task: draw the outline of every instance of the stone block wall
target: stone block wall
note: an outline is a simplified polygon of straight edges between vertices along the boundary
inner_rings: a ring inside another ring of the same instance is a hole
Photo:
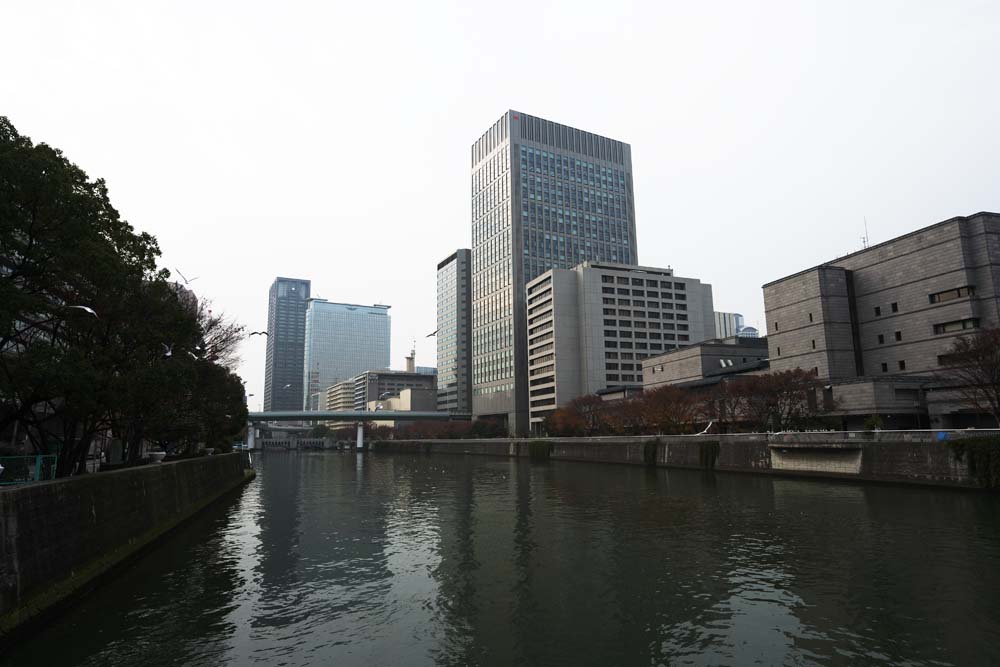
[[[879,432],[827,432],[685,436],[624,436],[620,437],[465,440],[388,441],[372,443],[371,448],[376,453],[473,454],[529,458],[532,442],[549,444],[546,459],[686,468],[710,468],[722,471],[814,476],[843,479],[979,487],[965,462],[957,458],[947,441],[939,440],[936,431],[883,431]],[[970,431],[956,431],[947,436],[953,439],[977,434]]]
[[[252,471],[245,471],[243,454],[235,453],[73,477],[0,489],[0,637],[82,589],[106,571],[229,490],[252,478]]]

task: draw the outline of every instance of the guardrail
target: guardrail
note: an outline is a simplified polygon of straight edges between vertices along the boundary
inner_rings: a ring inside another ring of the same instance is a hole
[[[8,456],[0,457],[0,486],[5,486],[55,479],[57,455],[28,455],[26,456]]]

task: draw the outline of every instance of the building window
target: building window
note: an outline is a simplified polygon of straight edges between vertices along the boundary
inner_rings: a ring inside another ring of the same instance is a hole
[[[967,319],[943,323],[934,325],[933,330],[935,335],[958,332],[964,330],[975,329],[979,327],[979,321],[976,317]]]
[[[877,338],[878,340],[878,344],[884,344],[884,335],[882,334],[878,334]]]
[[[899,360],[898,363],[899,370],[906,370],[906,365],[905,360]]]
[[[812,312],[811,314],[810,312],[808,315],[809,322],[811,323],[814,321]]]
[[[941,303],[956,299],[975,295],[975,288],[971,285],[931,294],[929,294],[929,299],[930,303]]]
[[[902,336],[901,331],[895,331],[894,336],[896,341],[900,341],[902,340]]]
[[[892,302],[891,305],[891,312],[895,313],[898,312],[898,303],[896,302]]]
[[[876,306],[875,308],[874,306],[874,313],[876,317],[881,316],[881,310],[880,306]]]
[[[881,365],[881,370],[884,374],[888,372],[888,365],[886,362],[882,362]]]
[[[811,341],[812,349],[816,350],[816,343],[815,339],[812,339]]]
[[[781,356],[781,349],[779,345],[777,348],[777,356]]]
[[[813,367],[812,372],[813,375],[818,377],[819,373],[819,371],[818,367]]]
[[[777,331],[779,330],[779,326],[777,321],[775,321],[774,324],[774,330]]]

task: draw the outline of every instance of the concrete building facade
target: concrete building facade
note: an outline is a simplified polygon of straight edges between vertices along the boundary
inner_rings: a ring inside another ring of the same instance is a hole
[[[341,381],[327,388],[325,392],[325,411],[350,411],[354,410],[354,400],[355,388],[354,377]]]
[[[911,406],[915,415],[925,408],[933,427],[955,426],[960,410],[939,381],[948,365],[948,353],[956,337],[979,329],[1000,326],[1000,214],[980,213],[971,216],[953,218],[764,285],[764,296],[771,370],[778,371],[800,368],[814,372],[819,377],[849,387],[862,387],[875,398],[879,390]],[[864,401],[842,391],[837,403],[862,405]],[[863,411],[878,410],[878,402],[871,402]]]
[[[526,288],[529,395],[529,411],[532,428],[536,429],[552,411],[579,396],[617,388],[641,388],[643,381],[643,360],[666,351],[688,346],[714,336],[712,288],[698,279],[677,277],[672,270],[602,262],[585,262],[571,269],[552,269],[529,282]]]
[[[313,394],[319,394],[338,381],[352,377],[366,370],[388,368],[390,353],[390,318],[387,305],[368,306],[330,302],[324,299],[309,299],[305,314],[304,349],[303,363],[299,370],[301,383],[306,387],[306,399]],[[299,405],[308,410],[312,401],[307,400]]]
[[[668,385],[678,385],[684,387],[693,387],[709,385],[730,376],[767,369],[769,352],[766,338],[731,337],[709,340],[684,348],[649,357],[642,362],[642,380],[644,391]]]
[[[472,406],[474,415],[498,418],[514,433],[526,433],[528,420],[528,374],[525,284],[549,269],[568,268],[588,260],[637,264],[631,149],[628,144],[511,110],[507,112],[471,146],[472,220]]]
[[[306,395],[302,371],[304,360],[305,322],[307,306],[309,301],[311,284],[309,280],[277,277],[272,284],[269,291],[264,393],[263,406],[264,411],[301,410]]]
[[[431,374],[408,371],[381,370],[365,372],[353,377],[354,398],[353,409],[358,410],[364,410],[371,401],[378,401],[382,397],[398,396],[403,389],[431,390],[436,391],[437,376]]]
[[[437,410],[442,411],[472,413],[472,387],[471,383],[472,361],[472,275],[471,249],[460,249],[437,265],[437,349],[438,389]]]
[[[714,316],[716,337],[721,339],[734,337],[737,336],[744,327],[744,319],[741,314],[715,311]]]

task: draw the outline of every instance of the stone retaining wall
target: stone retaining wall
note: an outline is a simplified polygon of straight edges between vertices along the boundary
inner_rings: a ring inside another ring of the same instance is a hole
[[[371,443],[370,447],[374,452],[437,454],[467,454],[539,458],[538,452],[548,449],[542,457],[548,459],[723,470],[730,471],[944,485],[976,488],[979,484],[970,473],[967,462],[956,457],[947,441],[969,436],[982,436],[984,432],[901,432],[884,431],[875,433],[855,432],[709,435],[699,436],[649,436],[578,438],[383,441]]]
[[[0,489],[0,641],[14,629],[87,587],[98,577],[228,491],[251,479],[254,471],[244,469],[244,454],[234,453],[79,476]]]

